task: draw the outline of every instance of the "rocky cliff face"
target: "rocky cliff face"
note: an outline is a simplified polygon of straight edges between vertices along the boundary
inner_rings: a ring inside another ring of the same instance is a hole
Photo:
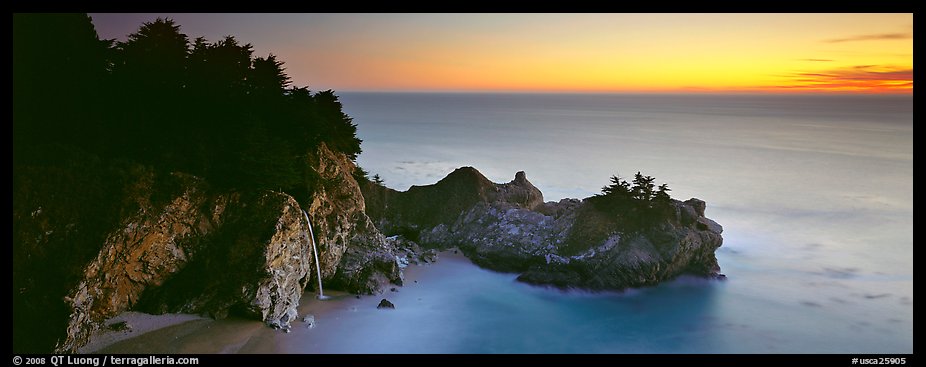
[[[308,165],[319,178],[316,185],[310,190],[313,194],[307,210],[313,221],[319,247],[322,278],[329,286],[357,293],[368,294],[381,293],[386,284],[392,283],[402,285],[401,271],[396,262],[394,246],[387,244],[383,236],[367,215],[364,199],[359,185],[352,175],[356,167],[345,155],[332,153],[323,143],[315,154],[310,156]]]
[[[174,192],[164,187],[140,187],[137,192],[138,210],[124,219],[119,226],[110,232],[97,256],[87,264],[79,284],[63,298],[70,311],[66,335],[55,348],[57,352],[72,352],[82,345],[103,320],[127,310],[134,309],[157,313],[176,312],[207,314],[221,318],[232,312],[258,319],[275,326],[285,326],[296,317],[296,308],[308,278],[307,274],[312,261],[303,232],[307,227],[297,202],[291,196],[269,191],[248,193],[234,192],[212,192],[207,184],[196,177],[175,173],[168,178],[166,185],[176,187]],[[151,201],[150,195],[164,195],[167,200]]]
[[[543,204],[542,193],[527,180],[524,172],[518,172],[511,182],[503,184],[493,183],[473,167],[460,167],[435,184],[423,186],[413,186],[407,191],[401,192],[367,182],[362,187],[364,196],[367,202],[367,213],[384,233],[398,233],[415,240],[419,231],[443,224],[450,225],[475,205],[480,203],[503,202],[526,209],[534,209]]]
[[[656,284],[684,273],[706,276],[717,276],[720,270],[713,252],[722,245],[722,226],[704,216],[705,203],[697,199],[672,202],[673,213],[645,230],[623,231],[621,225],[586,201],[572,199],[543,203],[541,194],[520,171],[511,183],[487,185],[478,179],[479,191],[489,194],[475,197],[453,193],[475,180],[462,178],[455,172],[434,185],[421,187],[410,202],[400,203],[408,193],[392,192],[386,203],[411,213],[424,196],[453,208],[441,217],[450,217],[459,212],[453,221],[413,221],[415,217],[382,209],[381,220],[395,229],[415,228],[415,240],[423,245],[442,247],[458,246],[477,264],[491,269],[521,273],[518,279],[529,283],[592,289],[618,289]],[[465,187],[464,194],[476,191]],[[452,202],[460,196],[468,200]],[[468,176],[483,177],[470,172]],[[425,190],[429,191],[428,196],[420,193]]]
[[[75,352],[105,319],[128,310],[206,314],[220,319],[230,314],[261,320],[272,326],[286,328],[296,317],[296,308],[306,286],[314,283],[314,257],[305,233],[309,228],[298,202],[287,194],[271,191],[243,191],[212,188],[206,181],[184,173],[160,174],[142,167],[132,170],[111,193],[113,205],[97,210],[65,215],[69,203],[54,196],[59,185],[36,189],[21,186],[14,194],[14,222],[20,227],[14,236],[14,259],[24,264],[14,270],[14,283],[21,289],[14,304],[20,316],[14,324],[14,335],[52,335],[55,352]],[[323,280],[332,286],[358,293],[380,293],[387,282],[402,284],[393,244],[387,243],[364,212],[364,202],[357,183],[350,175],[354,167],[348,158],[321,145],[306,165],[316,175],[307,207],[318,242]],[[47,353],[52,347],[35,337],[27,343],[23,342],[16,349]],[[98,210],[113,216],[78,236],[76,231],[96,222],[85,219]],[[42,265],[60,264],[70,271],[56,271],[58,279],[43,276]],[[72,257],[53,250],[69,250],[67,237],[80,239]],[[52,170],[40,170],[43,178],[53,180],[58,173]],[[32,183],[30,174],[17,176],[17,182]]]
[[[458,246],[476,263],[491,269],[520,272],[519,280],[534,284],[602,290],[654,285],[682,274],[717,276],[720,270],[714,252],[722,245],[721,226],[702,215],[692,218],[691,223],[683,223],[681,215],[666,221],[653,228],[638,232],[624,233],[613,231],[600,241],[584,243],[585,249],[575,254],[575,244],[570,242],[570,236],[585,237],[581,232],[590,230],[575,223],[583,219],[582,210],[590,210],[586,203],[568,199],[558,203],[548,203],[548,209],[556,209],[550,215],[502,204],[482,204],[475,207],[451,226],[439,226],[422,233],[420,242]],[[677,213],[693,212],[692,203],[703,202],[693,198],[688,202],[674,202]]]

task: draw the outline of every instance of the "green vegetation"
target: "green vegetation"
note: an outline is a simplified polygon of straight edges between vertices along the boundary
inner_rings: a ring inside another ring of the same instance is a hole
[[[672,210],[672,199],[668,192],[672,190],[664,183],[656,187],[654,178],[650,176],[644,176],[639,170],[634,176],[632,184],[617,175],[610,177],[611,184],[602,188],[602,193],[593,196],[588,199],[596,209],[619,221],[625,225],[625,229],[633,231],[650,227],[666,217]]]
[[[272,55],[255,58],[251,44],[240,44],[232,35],[211,43],[201,37],[192,40],[170,19],[159,19],[145,23],[123,42],[99,39],[89,16],[82,14],[15,14],[13,56],[14,165],[33,165],[40,156],[44,159],[66,154],[52,149],[68,145],[104,159],[126,159],[154,167],[160,171],[183,171],[206,178],[217,186],[303,191],[307,178],[305,159],[321,143],[354,159],[361,151],[355,123],[343,111],[337,96],[330,90],[312,93],[307,87],[292,86],[281,60]]]

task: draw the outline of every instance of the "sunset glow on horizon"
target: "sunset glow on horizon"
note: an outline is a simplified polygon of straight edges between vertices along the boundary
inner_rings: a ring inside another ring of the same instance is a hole
[[[126,35],[137,30],[141,23],[160,17],[172,18],[191,39],[202,35],[212,42],[228,34],[255,46],[255,57],[273,53],[281,59],[294,84],[315,90],[366,91],[638,92],[824,92],[913,93],[913,14],[901,14],[91,14],[100,37],[124,40]]]

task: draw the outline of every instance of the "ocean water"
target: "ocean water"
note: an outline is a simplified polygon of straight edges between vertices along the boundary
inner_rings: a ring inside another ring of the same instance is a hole
[[[591,295],[534,289],[503,278],[478,277],[483,271],[473,267],[460,277],[470,278],[461,307],[481,307],[478,319],[452,317],[460,310],[445,308],[447,323],[419,323],[409,332],[428,333],[437,330],[464,330],[453,338],[456,352],[496,352],[787,353],[913,353],[913,101],[911,96],[840,95],[713,95],[340,93],[345,110],[358,125],[358,134],[364,141],[358,163],[396,189],[433,183],[459,166],[474,166],[494,182],[507,182],[521,169],[550,201],[568,197],[583,198],[598,192],[612,174],[631,176],[638,170],[668,184],[675,198],[697,197],[708,202],[707,215],[724,226],[724,245],[717,254],[727,282],[682,282],[624,294]],[[409,350],[437,352],[449,351],[426,340]]]
[[[405,286],[378,296],[356,298],[343,294],[324,302],[305,294],[298,312],[316,316],[314,328],[296,321],[291,333],[283,333],[246,320],[198,321],[172,327],[114,345],[103,352],[436,353],[913,353],[913,102],[910,96],[610,95],[340,93],[346,112],[354,118],[364,145],[358,163],[396,189],[433,183],[459,166],[474,166],[495,182],[507,182],[521,169],[549,200],[596,194],[612,174],[630,176],[638,170],[668,184],[675,198],[699,197],[708,203],[706,215],[724,226],[724,244],[717,253],[726,282],[685,277],[654,287],[617,292],[563,291],[517,283],[515,275],[480,269],[459,254],[444,252],[437,264],[407,268]],[[376,310],[380,298],[389,298],[396,310]]]

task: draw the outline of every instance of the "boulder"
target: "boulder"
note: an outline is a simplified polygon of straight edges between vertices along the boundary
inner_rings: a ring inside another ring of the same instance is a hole
[[[380,302],[377,306],[377,309],[395,309],[395,307],[393,303],[384,298]]]

